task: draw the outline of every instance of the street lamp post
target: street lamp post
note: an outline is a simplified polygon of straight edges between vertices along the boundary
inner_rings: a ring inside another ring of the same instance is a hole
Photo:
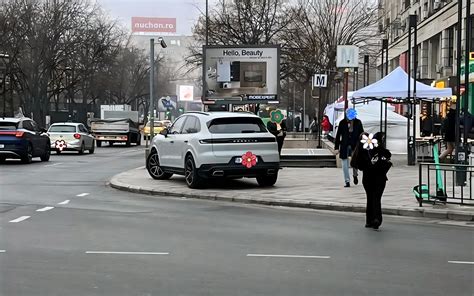
[[[149,111],[150,113],[149,119],[150,127],[150,140],[153,139],[154,135],[154,100],[153,95],[154,91],[155,71],[155,57],[154,59],[155,53],[154,47],[155,45],[155,39],[151,37],[150,42],[150,57],[149,55],[150,61],[150,89],[149,87],[150,95]],[[158,40],[162,48],[166,48],[167,44],[166,43],[162,37],[159,37]],[[145,154],[148,155],[149,151],[148,149]],[[146,144],[147,144],[148,147],[148,141]]]
[[[1,58],[4,65],[4,70],[2,82],[3,86],[3,115],[5,118],[6,114],[6,94],[7,90],[6,85],[6,80],[8,71],[7,70],[8,66],[5,60],[9,58],[9,55],[5,54],[0,54],[0,58]],[[10,80],[10,88],[11,86],[11,78]],[[13,109],[13,106],[12,107]]]

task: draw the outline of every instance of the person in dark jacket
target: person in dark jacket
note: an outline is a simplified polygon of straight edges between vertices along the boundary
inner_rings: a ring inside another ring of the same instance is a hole
[[[382,223],[382,218],[381,199],[388,179],[387,174],[392,165],[391,160],[391,154],[389,150],[385,148],[385,133],[379,132],[374,135],[363,133],[351,161],[352,166],[359,169],[363,172],[362,184],[366,193],[367,202],[366,211],[366,222],[365,227],[368,228],[378,229]]]
[[[442,130],[444,135],[444,140],[446,143],[447,147],[446,149],[439,157],[440,160],[444,160],[449,154],[451,156],[453,152],[455,144],[455,136],[456,114],[456,104],[451,104],[450,110],[449,110],[445,120],[444,121]]]
[[[338,151],[339,149],[339,157],[342,161],[342,165],[344,174],[345,186],[343,187],[350,187],[349,163],[348,158],[352,155],[352,151],[358,146],[359,137],[364,131],[362,123],[357,117],[357,112],[353,109],[347,109],[345,117],[339,123],[336,135],[335,142],[335,150]],[[353,174],[354,184],[357,185],[358,183],[358,172],[356,168],[353,168]]]
[[[276,138],[278,146],[278,150],[280,154],[283,146],[287,131],[286,123],[286,119],[283,119],[280,124],[270,121],[268,121],[267,126],[268,131],[273,134]]]

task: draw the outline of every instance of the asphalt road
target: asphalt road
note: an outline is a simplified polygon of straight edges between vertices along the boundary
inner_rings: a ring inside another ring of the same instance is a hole
[[[262,207],[216,202],[137,195],[113,190],[106,185],[107,180],[116,173],[143,165],[144,148],[104,147],[96,149],[96,154],[79,156],[75,154],[53,155],[49,163],[36,162],[28,166],[13,162],[0,166],[0,295],[240,295],[474,295],[474,227],[444,224],[435,221],[386,216],[381,232],[364,229],[364,215]]]

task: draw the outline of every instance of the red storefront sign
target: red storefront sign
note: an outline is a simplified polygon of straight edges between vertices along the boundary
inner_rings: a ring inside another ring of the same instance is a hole
[[[131,24],[132,28],[132,32],[143,32],[164,33],[176,33],[176,18],[167,18],[145,17],[132,17]]]

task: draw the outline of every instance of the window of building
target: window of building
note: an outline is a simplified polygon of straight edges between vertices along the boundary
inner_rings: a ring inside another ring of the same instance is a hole
[[[454,63],[454,26],[448,28],[448,59],[446,67],[447,66],[452,67]]]
[[[470,52],[474,52],[474,14],[470,16],[470,25],[471,23],[470,30]]]
[[[404,0],[404,8],[407,9],[409,8],[411,4],[410,1],[411,0]]]

